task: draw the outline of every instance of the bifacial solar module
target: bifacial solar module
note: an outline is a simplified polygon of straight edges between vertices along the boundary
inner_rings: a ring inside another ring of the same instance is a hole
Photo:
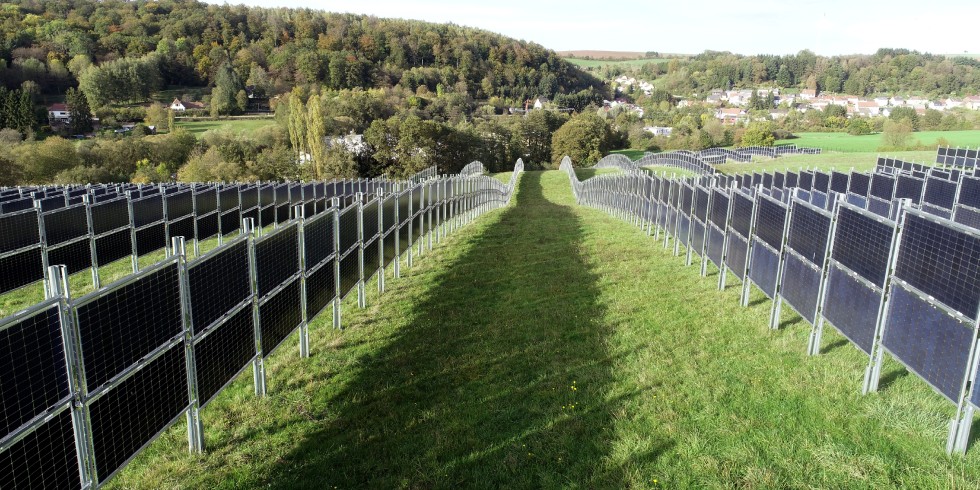
[[[894,225],[891,221],[877,220],[867,214],[846,206],[840,206],[834,238],[835,243],[831,255],[833,259],[878,287],[883,287],[889,265],[888,260],[890,248],[894,233]]]
[[[358,228],[358,211],[357,207],[353,206],[344,210],[339,213],[339,247],[338,252],[342,255],[347,253],[359,243]]]
[[[811,324],[815,323],[820,283],[822,272],[810,263],[794,253],[788,253],[785,258],[780,293],[784,300],[807,321]]]
[[[80,237],[87,236],[88,232],[87,219],[87,212],[84,205],[77,205],[77,206],[61,208],[43,215],[46,242],[48,246],[54,246]]]
[[[718,267],[722,267],[723,262],[725,239],[725,233],[713,225],[708,227],[708,234],[706,250],[707,257]]]
[[[0,487],[14,489],[27,488],[60,489],[81,489],[78,459],[74,441],[74,432],[70,410],[63,410],[38,428],[0,454]]]
[[[739,192],[733,193],[731,227],[744,238],[748,238],[751,233],[751,222],[755,204],[753,199]]]
[[[73,242],[60,245],[56,248],[49,248],[47,252],[49,265],[66,265],[69,275],[91,267],[91,249],[89,240],[84,238]]]
[[[354,288],[360,279],[359,253],[351,253],[341,259],[340,264],[340,297],[345,298]]]
[[[911,199],[913,203],[919,203],[921,200],[922,191],[924,186],[924,181],[923,179],[905,175],[899,175],[898,180],[896,185],[895,198],[902,199]]]
[[[815,190],[826,193],[830,191],[830,184],[831,178],[829,174],[822,172],[818,171],[814,173],[814,181],[813,190]]]
[[[980,238],[942,223],[909,211],[906,216],[898,253],[895,276],[969,318],[976,318],[980,297]]]
[[[298,231],[297,225],[294,223],[278,229],[273,233],[255,241],[255,252],[259,297],[263,297],[269,293],[299,271]]]
[[[308,274],[306,281],[307,295],[307,318],[313,318],[331,303],[336,296],[335,259],[329,259],[319,268]]]
[[[822,268],[831,225],[831,218],[828,214],[796,200],[789,226],[789,230],[787,243],[790,248],[818,268]]]
[[[173,262],[119,286],[109,286],[113,290],[88,299],[83,297],[78,300],[80,304],[75,310],[78,329],[80,334],[88,389],[94,390],[155,349],[183,332],[177,263]]]
[[[38,221],[38,215],[36,211],[32,210],[28,211],[24,211],[13,214],[0,216],[0,254],[39,244],[40,243]]]
[[[756,243],[751,248],[751,263],[749,271],[749,277],[770,299],[774,297],[776,288],[776,283],[778,278],[779,254],[760,244],[759,239],[754,239]]]
[[[839,193],[846,193],[848,189],[849,185],[849,174],[835,171],[832,171],[831,175],[830,190],[831,191]]]
[[[105,481],[131,457],[189,407],[184,345],[178,344],[171,348],[100,398],[90,403],[95,464],[101,481]],[[137,411],[132,407],[141,407]]]
[[[304,243],[307,268],[311,268],[320,263],[333,254],[336,247],[334,237],[334,212],[332,211],[318,215],[304,223]]]
[[[975,209],[980,209],[980,178],[976,177],[964,177],[960,184],[960,189],[958,199],[958,204],[966,205]]]
[[[822,314],[833,326],[864,352],[870,354],[872,348],[877,319],[879,305],[881,300],[881,290],[872,288],[855,278],[839,267],[831,265],[827,281],[824,307]]]
[[[954,216],[954,220],[958,223],[980,230],[980,211],[969,207],[957,206]]]
[[[757,237],[778,252],[782,246],[784,226],[787,212],[786,206],[780,202],[764,197],[759,197],[757,204],[757,212],[755,232]]]
[[[160,223],[155,225],[151,225],[135,231],[136,239],[137,254],[141,256],[145,255],[168,246],[166,242],[166,223]]]
[[[375,200],[363,206],[363,238],[365,242],[369,241],[377,236],[379,233],[380,228],[379,223],[379,202]]]
[[[250,362],[256,357],[254,324],[252,307],[249,305],[242,308],[195,342],[195,354],[197,375],[198,397],[202,406],[208,402]]]
[[[280,290],[262,303],[259,308],[260,324],[262,336],[262,348],[264,357],[270,355],[295,329],[299,327],[302,321],[301,292],[299,279],[297,278],[288,283]]]
[[[727,253],[725,260],[726,265],[740,280],[744,280],[744,273],[746,262],[748,245],[744,238],[730,232],[728,236]]]
[[[247,241],[240,240],[212,252],[201,259],[190,264],[188,274],[191,310],[196,333],[202,332],[211,324],[251,297]]]
[[[925,380],[950,400],[958,399],[966,371],[973,335],[972,329],[913,293],[893,282],[891,287],[885,326],[881,344],[900,361]]]
[[[0,325],[0,405],[3,412],[0,430],[0,437],[6,436],[25,423],[60,403],[65,403],[70,395],[68,383],[68,373],[62,339],[58,304],[51,305],[25,318],[8,318],[9,323]]]

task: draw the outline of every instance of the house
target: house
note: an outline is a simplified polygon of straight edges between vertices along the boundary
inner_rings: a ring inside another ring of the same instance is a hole
[[[929,104],[929,100],[925,98],[916,96],[912,96],[906,100],[906,104],[913,107],[917,109],[924,108]]]
[[[950,97],[950,98],[945,99],[944,104],[946,108],[951,109],[957,108],[959,107],[963,107],[964,103],[963,99],[954,98]]]
[[[723,124],[735,124],[746,119],[747,117],[746,113],[743,109],[737,108],[720,108],[715,113],[715,117],[723,122]]]
[[[874,101],[859,100],[855,105],[855,107],[860,116],[864,116],[868,115],[872,116],[876,116],[881,112],[881,107]]]
[[[888,105],[889,103],[889,98],[887,97],[877,97],[872,100],[880,107],[884,107]]]
[[[542,109],[550,102],[548,98],[544,97],[538,97],[535,101],[533,105],[534,110],[535,109]]]
[[[891,106],[898,107],[904,106],[906,102],[904,98],[896,96],[894,96],[890,98],[889,102]]]
[[[804,100],[810,100],[816,98],[817,94],[816,90],[805,89],[800,91],[800,98]]]
[[[335,145],[342,145],[349,152],[354,155],[362,155],[367,149],[367,144],[364,139],[363,134],[356,134],[352,133],[342,136],[325,136],[324,139],[325,144],[329,147],[333,147]]]
[[[51,123],[70,123],[70,111],[67,105],[63,103],[55,103],[48,107],[48,118]]]
[[[651,133],[655,136],[663,136],[670,137],[672,132],[672,127],[648,126],[643,128],[643,130]]]
[[[775,120],[781,119],[786,116],[789,112],[787,109],[774,109],[769,111],[770,119]]]
[[[177,112],[184,112],[186,109],[185,105],[177,98],[175,98],[171,104],[169,108],[169,109],[174,111]]]
[[[974,110],[980,110],[980,96],[968,96],[963,99],[963,107]]]

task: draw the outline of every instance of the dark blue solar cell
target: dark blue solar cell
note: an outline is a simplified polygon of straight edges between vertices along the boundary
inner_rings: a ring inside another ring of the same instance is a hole
[[[976,209],[980,209],[980,178],[974,177],[964,177],[961,182],[958,200],[958,204],[962,204]]]
[[[811,192],[810,201],[813,205],[822,209],[827,207],[828,197],[824,192],[816,191]]]
[[[784,228],[787,211],[787,207],[783,204],[777,201],[763,197],[759,197],[757,204],[757,213],[755,225],[755,232],[756,236],[776,250],[781,250],[783,239]]]
[[[726,228],[726,223],[728,214],[729,196],[721,190],[717,189],[713,190],[710,217],[710,221],[716,226],[722,229]]]
[[[696,254],[702,254],[705,246],[705,235],[706,229],[704,224],[696,220],[692,220],[691,225],[691,247]]]
[[[277,347],[299,326],[302,321],[301,292],[299,279],[294,279],[260,305],[259,310],[263,355],[267,356]]]
[[[785,259],[780,292],[783,298],[805,319],[813,325],[815,322],[818,296],[822,272],[796,255],[788,252]]]
[[[939,178],[933,177],[927,179],[923,198],[923,202],[947,209],[952,209],[955,201],[958,183]]]
[[[835,171],[832,171],[831,175],[830,190],[831,191],[839,193],[846,193],[848,189],[849,179],[849,174]]]
[[[895,226],[891,223],[879,221],[858,210],[842,206],[839,209],[833,249],[831,255],[834,259],[880,288],[884,283],[889,264],[888,259]]]
[[[813,184],[814,176],[813,172],[808,171],[804,171],[799,173],[799,182],[798,187],[805,190],[810,190],[813,188]]]
[[[868,211],[885,218],[889,218],[891,214],[891,210],[892,206],[890,201],[881,200],[874,197],[869,197],[867,203],[867,207]]]
[[[899,175],[897,183],[894,197],[900,199],[911,199],[915,203],[919,203],[924,185],[924,181],[923,179],[906,175]]]
[[[754,200],[742,193],[737,192],[733,195],[732,208],[731,227],[745,238],[748,238],[751,232],[751,223],[754,210]]]
[[[954,220],[958,223],[977,229],[980,229],[980,211],[966,207],[958,206],[955,211]]]
[[[747,242],[736,234],[729,233],[728,238],[728,248],[725,261],[727,266],[740,280],[744,279],[744,273],[746,262],[747,246]]]
[[[708,236],[707,249],[706,253],[708,258],[718,267],[722,267],[722,263],[725,237],[725,233],[714,226],[709,226],[708,231]]]
[[[259,297],[264,297],[289,278],[299,271],[298,230],[297,225],[293,224],[281,228],[255,242],[255,256]]]
[[[358,253],[351,253],[341,259],[340,268],[340,297],[345,298],[354,288],[360,280],[360,259]],[[401,244],[402,250],[407,250],[409,245],[405,240]],[[407,232],[407,226],[402,228]]]
[[[950,219],[952,216],[952,210],[947,209],[939,207],[925,203],[921,203],[921,210],[930,214],[946,219]]]
[[[756,239],[751,251],[751,262],[749,272],[749,277],[769,298],[773,298],[775,294],[779,261],[779,254],[760,244]]]
[[[690,221],[690,217],[679,213],[677,223],[677,237],[681,244],[687,246],[689,243],[689,239]]]
[[[188,271],[188,280],[191,308],[196,333],[202,332],[210,325],[247,299],[251,298],[247,241],[240,241],[224,247],[220,250],[208,255],[203,261],[194,261]]]
[[[794,206],[789,227],[788,246],[816,266],[822,269],[831,223],[830,216],[808,205],[797,201]]]
[[[850,179],[848,187],[848,192],[862,196],[866,196],[869,191],[870,182],[871,178],[869,174],[855,172],[850,174]]]
[[[923,292],[935,298],[951,308],[970,318],[976,318],[980,297],[980,238],[971,234],[913,213],[907,213],[898,254],[895,276],[906,281]]]
[[[329,259],[323,263],[323,265],[308,275],[306,280],[307,298],[307,314],[309,319],[313,318],[323,310],[336,296],[335,259]]]
[[[694,213],[695,218],[703,223],[707,221],[708,208],[709,202],[709,193],[707,189],[702,187],[698,187],[695,192]]]
[[[895,178],[891,176],[879,173],[877,173],[871,176],[870,196],[871,196],[890,201],[894,197],[895,185]]]
[[[206,404],[256,356],[253,312],[250,305],[241,309],[218,326],[204,338],[195,343],[195,354],[199,401],[201,405]]]
[[[822,172],[818,171],[814,173],[814,179],[813,190],[824,192],[824,193],[829,192],[830,188],[830,182],[831,178],[829,174]]]
[[[868,287],[858,279],[851,276],[836,266],[831,266],[827,281],[824,307],[822,314],[833,326],[863,351],[870,354],[873,342],[874,334],[881,297],[881,292]]]
[[[973,335],[973,329],[961,323],[954,318],[898,285],[893,283],[890,293],[887,316],[881,344],[898,359],[949,399],[957,401],[965,377]]]
[[[63,410],[18,441],[14,442],[0,454],[0,488],[77,489],[81,487],[71,410]]]

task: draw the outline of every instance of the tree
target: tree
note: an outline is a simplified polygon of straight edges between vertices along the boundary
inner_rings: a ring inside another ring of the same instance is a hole
[[[889,115],[889,119],[893,121],[898,121],[904,119],[908,120],[913,131],[917,131],[919,128],[919,116],[915,109],[911,107],[897,107],[892,109]]]
[[[48,183],[61,171],[73,168],[81,163],[73,143],[61,137],[50,137],[41,142],[29,143],[25,149],[27,154],[22,154],[20,160],[27,178],[30,182],[41,183]]]
[[[298,90],[295,89],[288,97],[288,130],[290,142],[296,157],[296,161],[301,161],[306,148],[306,110],[300,97]]]
[[[215,86],[212,92],[210,101],[212,114],[227,115],[240,113],[243,110],[238,99],[239,92],[244,90],[244,86],[240,78],[230,63],[226,61],[219,66],[215,80]]]
[[[609,151],[613,137],[612,132],[607,123],[593,111],[587,111],[574,116],[557,130],[552,137],[552,154],[551,161],[554,165],[558,165],[565,155],[569,156],[575,165],[581,166],[598,161],[605,154]]]
[[[70,122],[69,123],[69,130],[70,134],[82,134],[92,130],[91,111],[84,93],[74,88],[69,88],[66,92],[66,100],[69,111]]]
[[[146,116],[144,121],[147,126],[154,126],[158,131],[168,125],[169,114],[168,116],[169,109],[164,108],[162,104],[155,102],[146,108]]]
[[[775,137],[773,131],[773,124],[767,121],[765,122],[753,122],[749,124],[742,136],[742,140],[737,146],[743,147],[756,146],[773,146],[775,143]]]
[[[881,146],[877,149],[880,151],[899,151],[907,149],[910,145],[912,138],[912,123],[907,119],[892,120],[890,117],[884,124],[882,135]]]
[[[867,119],[859,117],[854,117],[848,121],[847,128],[850,135],[866,135],[871,134],[872,128]]]
[[[307,147],[309,151],[311,159],[312,174],[315,180],[319,180],[323,178],[325,165],[325,156],[326,145],[324,141],[327,132],[319,94],[313,94],[307,102],[306,131]]]

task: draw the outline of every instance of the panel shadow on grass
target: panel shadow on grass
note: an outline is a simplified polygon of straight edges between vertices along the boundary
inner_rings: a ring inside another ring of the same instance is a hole
[[[551,202],[544,193],[541,173],[527,173],[521,179],[515,205],[503,210],[495,223],[466,245],[469,250],[455,260],[416,301],[410,318],[382,347],[360,360],[358,376],[329,398],[333,414],[317,431],[306,435],[269,475],[268,485],[277,488],[503,487],[624,486],[623,466],[608,464],[614,434],[613,415],[630,395],[608,397],[614,359],[605,346],[609,327],[603,327],[597,280],[578,248],[583,239],[580,221],[571,208]],[[660,450],[636,458],[656,459]]]

